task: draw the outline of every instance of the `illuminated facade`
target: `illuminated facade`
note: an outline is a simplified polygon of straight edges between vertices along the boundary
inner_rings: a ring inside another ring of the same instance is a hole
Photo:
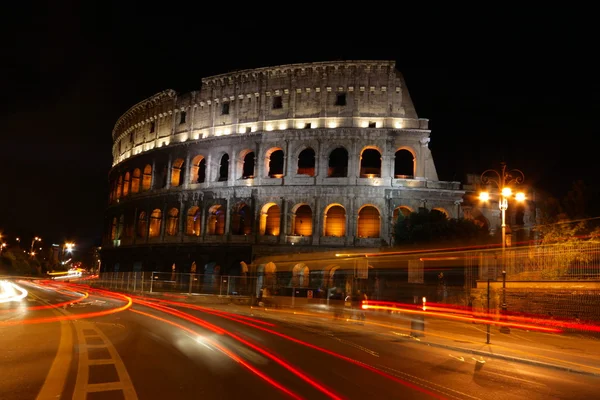
[[[283,252],[293,248],[384,247],[392,242],[392,222],[399,212],[409,212],[422,207],[441,210],[450,217],[457,217],[463,192],[459,182],[439,182],[429,146],[428,120],[418,118],[403,78],[392,61],[346,61],[287,65],[247,70],[204,78],[200,90],[182,94],[166,90],[132,107],[116,123],[113,132],[113,166],[109,175],[110,195],[103,252],[103,267],[159,269],[164,265],[148,265],[147,251],[165,255],[175,247],[184,271],[194,261],[200,264],[223,252],[237,252],[243,258],[272,251]]]

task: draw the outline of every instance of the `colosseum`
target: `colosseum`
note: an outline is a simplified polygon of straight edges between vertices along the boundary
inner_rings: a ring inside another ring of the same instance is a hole
[[[291,253],[344,248],[382,248],[391,245],[393,222],[399,213],[407,213],[422,207],[440,210],[450,217],[458,217],[464,192],[459,182],[440,181],[429,149],[430,135],[427,119],[418,118],[402,74],[396,70],[394,61],[344,61],[285,65],[240,71],[203,78],[200,90],[187,93],[165,90],[133,106],[116,122],[113,132],[113,165],[109,175],[110,199],[106,214],[106,232],[102,248],[103,271],[170,270],[174,263],[180,272],[190,271],[192,265],[204,266],[208,274],[213,264],[234,275],[241,261],[250,264],[254,258],[274,253]]]

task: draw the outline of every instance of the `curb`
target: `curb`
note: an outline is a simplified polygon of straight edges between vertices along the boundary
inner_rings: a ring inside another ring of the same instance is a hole
[[[399,338],[402,340],[429,346],[448,349],[467,353],[495,358],[537,366],[565,371],[580,374],[591,376],[600,376],[600,372],[593,372],[557,364],[548,363],[540,361],[528,359],[502,354],[498,354],[480,350],[476,350],[455,346],[432,342],[418,341],[411,341],[408,339]]]

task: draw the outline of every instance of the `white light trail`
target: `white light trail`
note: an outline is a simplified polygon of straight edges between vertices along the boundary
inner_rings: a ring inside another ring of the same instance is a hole
[[[0,303],[3,303],[15,301],[19,301],[28,296],[28,291],[11,282],[4,280],[0,280]]]

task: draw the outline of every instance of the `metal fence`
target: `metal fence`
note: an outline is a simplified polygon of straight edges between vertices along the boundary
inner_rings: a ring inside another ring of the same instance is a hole
[[[227,276],[181,273],[153,272],[105,272],[100,275],[98,279],[89,280],[90,286],[134,292],[162,293],[160,292],[214,295],[223,296],[251,296],[256,286],[256,278],[244,276]]]

